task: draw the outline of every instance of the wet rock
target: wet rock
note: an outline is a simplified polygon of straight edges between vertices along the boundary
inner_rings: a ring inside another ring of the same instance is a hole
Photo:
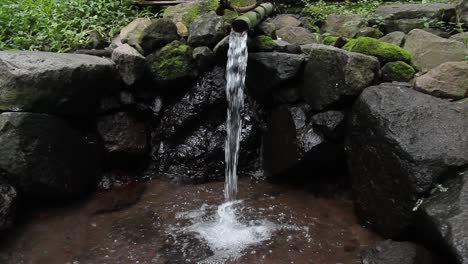
[[[9,112],[0,114],[0,146],[0,169],[6,172],[6,176],[9,182],[25,195],[37,199],[59,199],[75,197],[87,192],[96,175],[96,154],[91,146],[86,141],[83,135],[69,127],[67,123],[60,119],[46,114],[22,113],[14,113]]]
[[[0,51],[0,87],[2,91],[0,95],[0,111],[23,111],[49,113],[64,115],[82,116],[93,113],[103,91],[112,86],[114,78],[114,63],[110,60],[92,56],[75,54],[21,51]]]
[[[429,243],[443,248],[449,256],[453,257],[453,263],[468,263],[468,223],[466,220],[468,217],[468,203],[466,199],[468,192],[468,171],[465,170],[457,175],[452,175],[450,180],[444,182],[440,189],[435,191],[433,195],[424,201],[419,210],[418,226],[422,228],[421,230]]]
[[[291,44],[298,45],[302,45],[314,43],[320,43],[321,39],[320,34],[315,33],[311,33],[310,31],[305,28],[301,27],[295,27],[287,26],[289,27],[284,27],[278,30],[277,31],[277,37],[282,40],[289,42]]]
[[[217,15],[213,12],[208,13],[195,19],[190,25],[189,30],[190,34],[189,35],[188,42],[192,47],[203,46],[213,47],[225,36],[226,32],[225,31],[223,17]]]
[[[311,121],[315,130],[323,134],[327,139],[338,140],[343,139],[344,135],[344,129],[345,113],[340,111],[327,111],[320,113],[316,114],[311,117]]]
[[[322,127],[316,126],[310,116],[311,108],[307,105],[299,105],[292,107],[279,106],[273,109],[269,115],[267,130],[263,137],[263,168],[267,176],[274,176],[278,179],[287,177],[296,179],[306,176],[307,181],[318,178],[321,173],[326,172],[328,179],[334,178],[331,175],[340,170],[344,165],[343,149],[341,145],[328,140],[326,136],[322,133]],[[314,177],[311,177],[311,171],[314,171]]]
[[[348,161],[351,177],[356,209],[359,216],[363,221],[387,237],[396,237],[413,223],[414,217],[413,208],[420,197],[445,173],[452,168],[468,164],[468,108],[463,109],[461,104],[451,103],[416,91],[403,83],[386,83],[365,89],[354,106],[347,131],[347,143]]]
[[[13,224],[15,217],[17,202],[17,193],[14,187],[10,185],[2,180],[0,180],[0,233],[5,230],[10,228]]]
[[[191,47],[179,41],[175,41],[165,46],[160,50],[152,54],[147,57],[147,65],[152,78],[158,84],[164,85],[192,79],[198,74],[195,67],[196,65],[193,59],[193,51]]]
[[[148,145],[145,125],[129,114],[125,112],[119,112],[117,113],[98,117],[97,124],[97,129],[103,140],[106,151],[110,156],[142,156],[147,152],[147,143]]]
[[[377,59],[373,57],[351,52],[328,46],[315,44],[307,47],[302,47],[303,51],[311,58],[306,63],[299,89],[306,102],[315,110],[321,110],[332,105],[349,101],[349,99],[356,97],[362,90],[370,85],[379,78],[379,63]]]
[[[140,80],[144,73],[146,65],[145,64],[146,62],[144,57],[136,50],[127,44],[123,44],[123,45],[115,49],[112,54],[112,59],[116,64],[116,66],[121,78],[125,84],[130,86],[136,83],[136,81]]]
[[[134,45],[138,42],[143,30],[151,24],[151,20],[148,18],[137,18],[134,20],[126,26],[121,29],[119,37],[120,37],[122,43],[128,43],[133,46]]]
[[[210,66],[214,64],[215,60],[213,51],[208,47],[198,47],[193,50],[193,58],[195,61],[198,67],[199,71],[203,72],[208,69],[210,68]]]
[[[157,50],[167,44],[179,38],[177,32],[177,27],[171,20],[167,19],[156,19],[151,21],[149,25],[143,29],[139,35],[133,37],[133,39],[129,40],[128,44],[132,46],[136,49],[142,54],[147,55]]]
[[[215,107],[226,104],[225,93],[225,70],[220,67],[215,67],[214,69],[202,76],[190,90],[175,104],[165,110],[161,122],[162,128],[157,130],[162,134],[162,138],[172,138],[178,134],[182,134],[189,128],[186,128],[196,121],[197,116],[213,111],[210,107]]]
[[[293,15],[287,14],[281,14],[269,20],[269,22],[273,23],[275,26],[277,31],[278,30],[287,27],[298,27],[303,23]]]
[[[398,242],[389,240],[385,240],[376,244],[369,249],[365,252],[362,258],[362,264],[437,264],[435,257],[428,250],[423,247],[413,243],[409,242]]]
[[[229,48],[229,36],[227,36],[217,43],[213,50],[214,53],[216,57],[221,57],[219,58],[226,57],[227,57],[227,53]]]
[[[404,48],[411,53],[412,61],[415,68],[423,72],[425,72],[445,62],[454,61],[463,61],[465,57],[465,48],[464,44],[454,40],[451,40],[439,37],[423,30],[415,29],[410,32],[406,37]]]
[[[455,14],[454,6],[447,4],[432,4],[426,3],[424,4],[397,4],[383,5],[377,8],[375,12],[375,15],[383,20],[382,27],[384,33],[388,33],[396,31],[401,31],[407,33],[412,30],[418,28],[424,28],[428,18],[429,19],[437,21],[449,21]]]
[[[394,82],[392,81],[401,82],[409,82],[414,76],[416,71],[415,70],[412,66],[402,61],[396,61],[394,62],[390,62],[385,64],[382,68],[382,78],[384,82]]]
[[[268,52],[261,52],[259,53],[253,53],[249,54],[248,71],[248,76],[246,82],[255,99],[264,102],[270,99],[273,89],[278,86],[294,79],[298,76],[305,61],[306,56],[286,53]]]
[[[157,129],[152,141],[154,166],[152,177],[159,175],[178,182],[197,183],[224,178],[224,143],[226,136],[224,123],[227,104],[225,97],[225,90],[224,69],[216,66],[213,70],[202,76],[192,88],[176,103],[165,110],[160,125]],[[239,163],[239,170],[240,174],[246,173],[252,175],[258,168],[257,164],[259,144],[259,132],[254,120],[250,105],[246,101],[241,142],[241,151]]]
[[[450,62],[444,63],[431,70],[427,73],[415,79],[415,86],[419,91],[443,98],[460,99],[468,96],[468,62]]]
[[[379,39],[381,41],[389,43],[400,47],[403,45],[406,34],[403,32],[399,31],[396,31],[392,32]]]
[[[355,37],[358,33],[361,27],[366,25],[365,19],[361,15],[357,15],[332,14],[328,15],[322,28],[322,31],[328,33],[332,35],[341,36],[347,38],[351,38]]]

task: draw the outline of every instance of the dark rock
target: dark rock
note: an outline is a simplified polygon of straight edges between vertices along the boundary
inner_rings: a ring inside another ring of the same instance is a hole
[[[227,36],[217,43],[213,50],[214,53],[216,57],[225,58],[227,57],[227,53],[229,48],[229,36]]]
[[[110,60],[87,55],[43,52],[17,51],[0,51],[0,87],[1,91],[0,98],[0,111],[23,111],[80,116],[93,113],[103,92],[107,88],[112,87],[114,78],[114,63]]]
[[[399,31],[396,31],[392,32],[379,39],[381,41],[386,42],[391,44],[396,45],[401,47],[403,45],[406,34],[403,32]]]
[[[271,98],[273,88],[278,86],[294,79],[299,76],[306,56],[286,53],[268,52],[262,52],[260,53],[255,53],[249,54],[247,85],[252,93],[255,99],[264,102]]]
[[[342,140],[344,136],[344,128],[345,113],[340,111],[327,111],[320,113],[316,114],[311,117],[311,121],[315,129],[324,135],[327,139],[338,140]]]
[[[421,76],[415,78],[415,86],[419,91],[443,98],[460,99],[468,97],[468,62],[464,61],[458,62],[447,62],[440,65]]]
[[[104,49],[109,44],[107,40],[101,36],[101,35],[98,31],[94,30],[90,32],[88,37],[88,41],[85,47],[89,49]]]
[[[112,60],[116,63],[116,66],[121,78],[125,84],[130,86],[142,78],[146,68],[146,61],[144,57],[136,50],[129,45],[125,44],[113,50],[112,56]]]
[[[198,47],[193,50],[193,58],[195,61],[199,70],[202,72],[210,68],[210,66],[214,64],[215,60],[213,51],[208,47]]]
[[[61,119],[44,114],[22,113],[1,113],[0,118],[0,146],[0,169],[6,172],[6,178],[22,193],[32,198],[41,199],[58,199],[75,197],[83,194],[88,191],[91,183],[95,180],[96,172],[96,160],[97,156],[93,149],[86,141],[84,136],[72,129]]]
[[[167,85],[192,79],[196,77],[198,73],[195,67],[196,65],[193,59],[193,51],[191,47],[179,41],[175,41],[165,46],[160,50],[152,54],[147,57],[147,65],[152,78],[157,84],[163,85]]]
[[[150,25],[152,21],[148,18],[137,18],[134,20],[126,26],[121,29],[119,36],[121,43],[127,43],[132,46],[134,47],[138,46],[141,41],[142,33],[144,29]],[[140,49],[141,51],[141,46]]]
[[[412,61],[415,68],[423,72],[425,72],[445,62],[456,61],[463,61],[465,57],[465,48],[464,44],[459,42],[459,41],[442,38],[432,34],[423,30],[415,29],[410,32],[406,37],[404,48],[410,52],[412,57]]]
[[[302,45],[315,43],[319,43],[321,42],[321,38],[320,34],[311,32],[307,29],[302,27],[295,27],[287,26],[289,27],[284,27],[278,30],[277,31],[277,37],[280,39],[295,45]]]
[[[189,33],[188,43],[192,46],[196,47],[199,46],[203,46],[214,47],[226,34],[225,30],[223,17],[217,15],[213,12],[208,13],[195,19],[190,25],[189,29]]]
[[[345,102],[357,96],[362,90],[370,85],[379,78],[379,63],[377,59],[373,57],[351,52],[328,46],[322,45],[307,45],[300,48],[310,57],[306,64],[300,86],[300,92],[309,105],[315,110],[321,110],[335,104]]]
[[[466,170],[458,175],[450,175],[453,177],[446,182],[429,198],[424,201],[419,210],[418,226],[422,228],[423,236],[428,239],[427,242],[437,247],[441,247],[446,250],[446,254],[453,257],[455,263],[463,264],[468,262],[468,202],[466,198],[468,194],[468,171]]]
[[[197,82],[179,101],[165,110],[161,122],[152,140],[154,167],[151,176],[161,175],[178,182],[195,183],[205,182],[211,180],[218,180],[224,178],[224,148],[226,135],[225,130],[225,116],[227,105],[225,93],[224,69],[217,67],[203,76]],[[253,175],[258,168],[259,134],[258,128],[255,124],[250,104],[246,102],[244,108],[239,167],[239,174],[246,174]]]
[[[335,14],[328,15],[322,28],[322,31],[328,33],[332,35],[341,36],[347,38],[351,38],[355,37],[358,33],[361,27],[366,25],[365,19],[359,15]]]
[[[409,242],[398,242],[389,240],[385,240],[374,245],[369,249],[365,252],[362,258],[362,264],[437,264],[435,257],[428,250],[423,247],[413,243]]]
[[[157,20],[152,20],[150,24],[142,30],[140,38],[139,37],[138,42],[133,45],[129,41],[129,44],[135,47],[141,54],[147,55],[153,52],[179,38],[177,32],[177,28],[171,20],[167,19],[155,19]]]
[[[14,187],[10,185],[2,180],[0,180],[0,233],[5,230],[10,228],[13,224],[15,217],[17,202],[17,193]]]
[[[452,168],[468,164],[468,108],[463,109],[462,104],[452,103],[415,91],[406,84],[386,83],[365,89],[354,106],[347,133],[348,137],[347,142],[348,161],[351,177],[356,209],[359,217],[366,223],[387,237],[397,237],[413,223],[414,217],[413,207],[418,199],[422,197],[441,176]]]
[[[120,156],[143,156],[147,150],[147,138],[145,126],[141,121],[139,121],[129,114],[124,112],[119,112],[114,114],[98,117],[97,124],[97,129],[103,140],[106,151],[109,155]]]
[[[378,39],[384,36],[383,35],[383,34],[379,29],[371,27],[361,27],[356,35],[356,37],[368,37]]]

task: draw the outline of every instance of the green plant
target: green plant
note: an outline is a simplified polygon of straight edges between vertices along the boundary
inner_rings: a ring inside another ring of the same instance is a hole
[[[17,49],[65,52],[84,47],[88,41],[90,33],[94,31],[109,41],[121,28],[137,17],[153,15],[148,9],[138,10],[133,4],[133,0],[20,0],[1,0],[0,7],[0,49]]]
[[[302,12],[303,14],[307,15],[308,19],[311,24],[315,24],[320,23],[324,21],[328,15],[333,14],[359,14],[364,16],[368,16],[372,15],[377,7],[384,2],[380,0],[366,0],[351,2],[352,1],[338,2],[326,2],[321,0],[314,2],[308,0],[304,0],[305,6]]]

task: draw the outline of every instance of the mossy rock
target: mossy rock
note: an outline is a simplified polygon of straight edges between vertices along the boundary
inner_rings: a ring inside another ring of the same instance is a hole
[[[197,0],[188,2],[169,7],[163,12],[162,17],[171,19],[174,23],[181,22],[188,28],[191,22],[196,18],[200,16],[216,10],[219,4],[219,0]],[[232,0],[231,3],[237,6],[245,6],[250,5],[255,3],[255,0]],[[237,13],[232,11],[226,10],[223,18],[228,21],[233,19],[233,18],[237,17]]]
[[[274,42],[272,38],[268,36],[264,35],[260,35],[253,38],[251,46],[253,50],[258,51],[273,51],[277,46],[278,48],[278,44]]]
[[[183,79],[190,79],[196,77],[196,73],[195,64],[193,60],[192,53],[193,52],[191,47],[179,41],[174,41],[165,46],[159,51],[152,54],[147,58],[150,71],[153,78],[156,82],[166,82],[175,81]]]
[[[416,72],[414,68],[410,65],[402,61],[398,61],[394,62],[390,62],[384,65],[382,69],[382,71],[383,81],[388,82],[396,81],[401,82],[407,82],[411,80],[414,76]]]
[[[342,48],[348,51],[360,53],[377,57],[380,62],[384,63],[396,61],[403,61],[407,63],[411,63],[411,56],[409,52],[401,47],[372,38],[368,37],[360,37],[356,39],[352,39]]]
[[[328,45],[332,45],[337,41],[339,37],[333,36],[328,36],[323,39],[323,44]]]

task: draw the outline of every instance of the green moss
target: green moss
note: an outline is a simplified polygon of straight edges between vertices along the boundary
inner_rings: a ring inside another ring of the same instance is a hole
[[[265,35],[261,35],[255,37],[252,42],[252,46],[255,50],[262,51],[271,51],[275,49],[278,45],[275,43],[271,37]]]
[[[398,46],[371,38],[367,37],[359,37],[359,38],[351,40],[342,48],[349,51],[356,52],[377,57],[381,62],[403,61],[407,63],[411,63],[411,57],[410,53],[406,50]]]
[[[393,80],[396,81],[407,81],[411,80],[414,76],[416,72],[414,68],[410,65],[402,61],[397,61],[395,62],[391,62],[387,63],[384,67],[385,71],[387,71],[389,75],[394,77]]]
[[[174,41],[161,49],[157,54],[157,56],[154,62],[151,66],[151,70],[154,75],[159,79],[165,80],[166,79],[172,79],[169,77],[173,76],[177,77],[189,74],[192,68],[192,51],[189,46],[184,44],[179,41]]]
[[[328,36],[323,39],[323,44],[327,45],[331,45],[335,43],[338,39],[339,37],[332,36]]]

